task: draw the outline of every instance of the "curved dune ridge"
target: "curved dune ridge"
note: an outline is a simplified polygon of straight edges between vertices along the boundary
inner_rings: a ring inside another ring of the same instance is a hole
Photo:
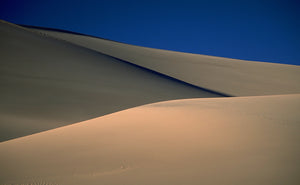
[[[0,185],[22,184],[89,185],[128,185],[203,184],[216,185],[249,184],[296,185],[300,184],[299,172],[300,168],[299,160],[300,152],[299,142],[300,116],[300,66],[248,61],[162,50],[130,45],[76,33],[50,29],[19,26],[0,20],[0,81],[1,85],[0,96]]]
[[[252,97],[200,99],[177,100],[141,106],[76,124],[0,143],[0,153],[2,184],[33,184],[37,182],[42,182],[46,184],[87,184],[91,185],[96,184],[110,185],[119,184],[137,185],[142,184],[175,184],[268,184],[299,184],[299,158],[300,154],[299,145],[299,124],[300,95],[287,95]]]

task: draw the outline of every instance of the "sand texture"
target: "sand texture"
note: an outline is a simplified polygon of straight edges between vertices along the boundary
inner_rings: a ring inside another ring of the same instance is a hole
[[[0,21],[0,178],[0,185],[197,185],[300,185],[300,134],[300,66],[248,61],[154,49],[126,44],[89,36],[56,30],[26,27]]]

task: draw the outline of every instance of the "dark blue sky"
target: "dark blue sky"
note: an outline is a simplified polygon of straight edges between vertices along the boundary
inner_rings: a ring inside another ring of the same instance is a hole
[[[0,18],[14,23],[62,29],[91,35],[136,45],[179,51],[202,54],[249,60],[293,64],[300,65],[300,0],[242,0],[232,1],[220,0],[194,1],[190,0],[178,1],[159,1],[151,0],[147,1],[113,0],[76,0],[53,0],[49,1],[43,0],[0,0]]]

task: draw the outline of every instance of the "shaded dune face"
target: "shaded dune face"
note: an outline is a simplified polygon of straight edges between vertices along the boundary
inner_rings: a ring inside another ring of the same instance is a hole
[[[0,159],[2,175],[1,184],[33,184],[39,182],[47,184],[79,185],[84,184],[95,185],[100,184],[109,185],[172,184],[176,185],[187,184],[191,185],[206,184],[222,184],[226,185],[235,184],[266,184],[279,185],[283,184],[296,185],[300,182],[299,173],[299,121],[300,117],[297,111],[300,107],[300,95],[279,95],[279,96],[197,99],[170,101],[133,108],[80,123],[1,143],[0,148]]]
[[[210,91],[161,75],[140,67],[134,66],[114,58],[92,50],[40,34],[35,33],[19,27],[2,22],[0,25],[0,47],[1,51],[0,70],[0,81],[1,85],[0,98],[0,120],[1,124],[0,135],[0,141],[2,141],[46,130],[89,119],[125,109],[145,104],[166,100],[197,97],[220,97],[222,94]]]

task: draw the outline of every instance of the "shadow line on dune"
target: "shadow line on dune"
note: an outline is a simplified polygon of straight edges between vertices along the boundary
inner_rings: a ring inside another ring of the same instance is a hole
[[[225,93],[219,92],[205,88],[198,86],[195,85],[184,81],[170,76],[164,74],[150,69],[136,64],[132,63],[128,61],[123,60],[116,57],[99,52],[100,53],[104,55],[108,56],[121,62],[123,62],[132,66],[139,68],[139,69],[144,70],[153,74],[158,75],[164,78],[166,78],[170,80],[178,82],[183,84],[197,89],[203,91],[217,95],[223,97],[235,97],[231,95]],[[96,52],[98,52],[97,50]]]
[[[132,66],[136,67],[140,69],[162,77],[174,81],[178,82],[183,84],[197,89],[203,91],[214,94],[219,96],[226,97],[234,97],[234,96],[224,93],[205,88],[186,82],[177,78],[172,77],[167,75],[148,68],[140,65],[135,64],[131,62],[121,59],[117,57],[112,56],[93,49],[82,46],[72,42],[65,40],[61,40],[70,44],[75,45],[82,48],[93,51],[112,58],[121,62],[123,62]],[[120,42],[116,41],[99,37],[89,35],[60,29],[53,28],[49,28],[36,26],[24,25],[20,24],[20,26],[27,28],[39,29],[53,31],[67,33],[78,35],[80,35],[97,38],[114,42],[121,43],[123,42]],[[58,38],[51,36],[53,38],[58,39]],[[128,43],[123,43],[126,44]]]

